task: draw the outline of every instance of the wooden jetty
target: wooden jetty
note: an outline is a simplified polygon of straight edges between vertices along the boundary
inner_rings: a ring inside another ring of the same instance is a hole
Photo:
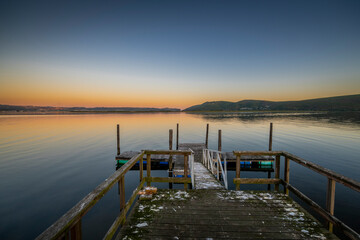
[[[274,172],[273,164],[274,158],[267,156],[243,156],[242,160],[241,169],[245,171],[267,172],[269,179],[271,172]],[[180,156],[176,156],[174,159],[170,156],[165,154],[161,154],[157,155],[152,155],[151,160],[153,169],[168,169],[173,172],[176,176],[183,175],[183,161]],[[176,125],[176,150],[186,150],[190,149],[194,152],[195,162],[202,162],[203,154],[203,149],[207,149],[208,147],[209,124],[206,125],[205,143],[179,143],[179,124]],[[128,160],[140,153],[140,151],[133,151],[135,150],[120,152],[120,128],[117,124],[117,155],[114,157],[118,164],[118,168]],[[236,156],[231,152],[223,152],[220,156],[222,161],[226,160],[228,164],[227,167],[230,170],[235,170],[236,162]],[[218,151],[222,151],[222,131],[218,129]],[[173,150],[173,130],[169,129],[169,150]],[[269,152],[272,148],[272,144],[273,126],[270,122],[269,141]],[[132,170],[137,170],[140,168],[136,164]],[[144,155],[144,160],[147,160]],[[261,164],[265,162],[268,164]]]
[[[117,186],[119,191],[120,212],[103,239],[255,239],[338,239],[333,233],[334,227],[339,232],[351,239],[360,239],[360,235],[344,223],[334,216],[335,190],[335,183],[341,184],[352,190],[360,192],[360,183],[296,156],[283,151],[236,151],[232,151],[235,158],[235,175],[234,179],[228,179],[226,158],[221,151],[208,149],[205,142],[205,148],[201,150],[202,156],[201,161],[195,161],[195,152],[190,144],[183,149],[181,144],[177,144],[177,150],[143,150],[129,160],[114,173],[41,234],[36,239],[82,239],[82,218],[112,187]],[[290,161],[326,177],[328,181],[325,210],[290,184]],[[265,156],[274,159],[275,175],[271,178],[241,178],[241,161],[246,157],[247,161],[259,161],[259,159],[251,160],[251,156]],[[169,160],[183,161],[183,177],[155,177],[151,175],[153,155],[167,155]],[[150,185],[157,182],[184,183],[184,190],[160,189],[153,196],[151,200],[138,200],[138,193],[146,185]],[[126,203],[125,199],[125,174],[137,164],[139,165],[139,184]],[[327,225],[322,225],[289,196],[290,191],[304,202],[315,212],[327,221]],[[275,191],[240,191],[240,184],[273,184]],[[228,180],[233,182],[236,186],[236,190],[228,190]],[[280,175],[281,162],[283,162],[284,172],[283,179]],[[188,189],[189,185],[193,188]]]

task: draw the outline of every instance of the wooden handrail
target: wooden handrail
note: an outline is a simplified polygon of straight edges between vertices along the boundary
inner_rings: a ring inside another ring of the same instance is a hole
[[[334,180],[337,182],[342,184],[356,191],[360,192],[360,182],[358,182],[354,180],[339,174],[331,170],[311,162],[303,159],[299,157],[284,151],[233,151],[234,155],[237,156],[247,155],[248,156],[257,156],[261,155],[266,156],[283,156],[303,166],[321,174],[322,175]]]
[[[314,171],[319,173],[320,174],[336,181],[337,182],[342,184],[356,191],[360,192],[360,182],[358,182],[354,180],[339,174],[333,171],[323,167],[316,164],[303,159],[287,152],[283,152],[282,155],[299,164]]]
[[[108,192],[114,184],[118,182],[125,174],[128,171],[144,156],[144,152],[142,152],[132,158],[128,161],[119,169],[80,201],[72,208],[53,224],[40,235],[36,238],[37,240],[44,239],[55,239],[59,238],[68,232],[72,227],[76,225],[79,220]]]
[[[329,232],[333,232],[333,224],[341,229],[343,233],[352,239],[360,239],[360,235],[348,226],[335,217],[334,216],[335,188],[335,182],[340,183],[349,188],[358,192],[360,192],[360,183],[354,180],[339,174],[333,171],[303,159],[287,152],[281,151],[232,151],[237,158],[236,165],[236,175],[234,179],[237,191],[240,184],[245,184],[254,183],[258,184],[265,183],[275,183],[275,189],[279,190],[276,184],[280,181],[283,185],[286,194],[289,194],[289,190],[296,194],[301,199],[308,204],[318,213],[328,221]],[[328,183],[326,199],[326,210],[322,208],[298,190],[289,184],[290,160],[299,164],[328,178]],[[240,179],[240,161],[242,155],[251,156],[276,156],[275,165],[275,177],[274,181],[270,181],[267,179]],[[280,179],[279,173],[280,165],[280,158],[281,156],[285,157],[284,179]]]

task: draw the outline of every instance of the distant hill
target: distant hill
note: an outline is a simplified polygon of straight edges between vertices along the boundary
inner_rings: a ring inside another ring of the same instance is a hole
[[[5,105],[0,105],[0,111],[6,111],[6,112],[10,111],[15,112],[72,112],[76,113],[87,112],[139,112],[179,112],[180,110],[181,109],[173,108],[144,108],[122,107],[97,107],[93,108],[79,107],[62,107],[40,106],[25,106]]]
[[[218,101],[210,102],[206,102],[202,104],[193,106],[186,109],[183,111],[235,111],[258,110],[272,110],[279,111],[283,110],[292,111],[360,111],[360,94],[352,95],[322,98],[298,101],[281,101],[277,102],[273,101],[255,100],[244,100],[237,102]]]

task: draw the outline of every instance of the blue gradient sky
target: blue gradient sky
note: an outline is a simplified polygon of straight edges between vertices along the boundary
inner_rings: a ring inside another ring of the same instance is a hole
[[[59,106],[125,106],[186,107],[206,101],[220,100],[237,101],[244,99],[293,100],[360,93],[360,1],[253,1],[76,1],[1,1],[0,9],[0,104],[52,105]]]

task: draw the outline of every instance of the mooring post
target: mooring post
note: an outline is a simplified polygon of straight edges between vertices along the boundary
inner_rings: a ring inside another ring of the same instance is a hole
[[[205,144],[207,150],[208,148],[208,139],[209,129],[209,125],[207,122],[206,131],[206,135]]]
[[[172,150],[173,142],[173,130],[171,129],[169,129],[169,150]]]
[[[178,150],[179,146],[178,148],[179,144],[179,123],[177,123],[177,127],[176,142],[176,150]]]
[[[328,178],[327,193],[326,202],[326,206],[327,212],[328,210],[331,215],[334,215],[334,211],[335,195],[335,184],[336,182],[332,179]],[[328,222],[328,224],[329,232],[333,233],[333,224],[330,222]]]
[[[221,132],[222,134],[221,130],[218,130],[218,151],[222,152],[221,151],[222,149],[222,145]]]
[[[269,151],[272,151],[272,142],[273,128],[273,123],[270,123],[270,127],[269,140]]]
[[[117,155],[120,155],[120,128],[118,123],[117,126]]]

